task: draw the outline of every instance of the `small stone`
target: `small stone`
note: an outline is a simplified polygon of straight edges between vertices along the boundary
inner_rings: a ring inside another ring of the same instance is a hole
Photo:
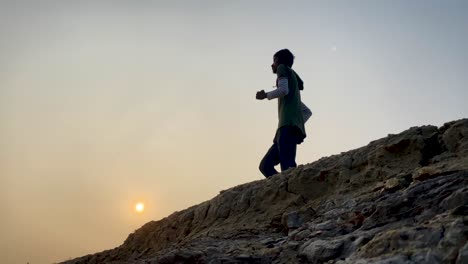
[[[323,232],[324,231],[319,231],[321,230],[317,231],[310,235],[313,236],[318,236],[322,234]]]
[[[285,248],[286,247],[289,249],[293,250],[297,250],[297,249],[300,245],[300,243],[299,242],[291,241],[292,242],[287,242],[289,243],[285,244]]]
[[[252,258],[252,256],[247,254],[239,254],[241,255],[237,255],[236,258],[239,259],[247,259],[247,260],[251,258]]]
[[[330,230],[335,228],[336,226],[336,224],[330,220],[323,222],[316,225],[315,224],[315,229],[318,230]]]
[[[301,231],[294,235],[293,239],[296,241],[301,241],[306,239],[309,238],[312,233],[310,230],[306,229],[306,230]]]
[[[275,242],[276,241],[272,238],[267,238],[262,240],[259,242],[265,245],[270,244]]]
[[[417,170],[416,171],[412,176],[413,180],[421,181],[434,177],[438,172],[439,171],[434,168],[429,166],[425,167],[423,167]]]
[[[327,261],[332,259],[340,255],[342,251],[343,247],[343,243],[344,242],[340,241],[315,240],[308,244],[300,250],[300,255],[306,257],[310,262],[314,263],[318,263]]]
[[[372,189],[372,191],[377,191],[382,189],[383,187],[384,189],[385,184],[382,182],[377,182]]]
[[[304,223],[304,219],[301,216],[298,211],[294,211],[283,215],[282,223],[289,229],[293,229],[298,228]]]
[[[287,213],[283,214],[281,222],[282,222],[283,226],[287,227],[287,229],[295,229],[300,227],[306,222],[310,220],[316,213],[312,208],[308,207],[309,208],[305,208],[298,211],[294,211]]]
[[[296,229],[292,229],[294,230],[290,230],[288,233],[288,237],[293,238],[295,238],[293,237],[301,231],[302,230]]]
[[[396,178],[392,178],[388,180],[387,180],[384,185],[384,188],[387,190],[394,190],[399,188],[400,187],[400,183],[398,179]]]

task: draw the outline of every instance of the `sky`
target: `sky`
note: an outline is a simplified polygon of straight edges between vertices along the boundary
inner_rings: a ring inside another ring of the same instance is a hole
[[[256,91],[273,89],[276,77],[271,71],[273,53],[284,48],[290,49],[296,56],[293,68],[304,80],[305,88],[300,95],[314,114],[306,124],[307,138],[298,148],[297,164],[307,164],[319,159],[363,146],[376,139],[400,132],[413,126],[430,125],[440,126],[449,121],[468,117],[468,51],[468,1],[446,0],[264,1],[148,1],[10,1],[0,0],[0,213],[0,263],[52,263],[116,247],[132,232],[147,222],[160,219],[174,212],[213,198],[222,190],[244,183],[264,179],[258,169],[259,162],[272,143],[277,124],[277,101],[255,100]],[[145,210],[138,214],[134,209],[136,202],[145,203]]]

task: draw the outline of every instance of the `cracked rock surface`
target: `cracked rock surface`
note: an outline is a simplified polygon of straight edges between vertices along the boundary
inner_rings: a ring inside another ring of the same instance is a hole
[[[376,140],[363,147],[319,160],[284,172],[267,179],[240,185],[222,192],[213,199],[172,214],[162,220],[149,222],[133,233],[118,247],[98,253],[77,258],[64,263],[282,263],[468,263],[468,118],[447,123],[439,128],[433,126],[413,127],[399,134]]]

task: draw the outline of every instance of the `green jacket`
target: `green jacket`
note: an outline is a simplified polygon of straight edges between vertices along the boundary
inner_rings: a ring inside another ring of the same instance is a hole
[[[277,78],[288,78],[288,87],[289,91],[288,94],[282,97],[278,98],[278,113],[279,121],[278,128],[285,126],[295,126],[301,130],[303,138],[305,138],[306,134],[304,125],[304,121],[301,106],[301,99],[300,92],[303,88],[303,82],[295,72],[289,67],[283,64],[280,64],[277,69]]]

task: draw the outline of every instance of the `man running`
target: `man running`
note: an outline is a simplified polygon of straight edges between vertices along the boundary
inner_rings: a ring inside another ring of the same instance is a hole
[[[276,85],[276,89],[269,92],[262,90],[256,93],[256,99],[261,100],[266,99],[270,100],[278,98],[278,111],[279,123],[272,145],[260,163],[259,169],[266,178],[278,173],[274,167],[279,164],[282,171],[292,167],[298,166],[295,161],[297,144],[301,144],[306,136],[304,124],[311,116],[312,112],[306,105],[301,102],[300,90],[303,90],[303,81],[292,68],[294,60],[294,55],[287,49],[283,49],[274,54],[272,68],[273,73],[277,75]]]

